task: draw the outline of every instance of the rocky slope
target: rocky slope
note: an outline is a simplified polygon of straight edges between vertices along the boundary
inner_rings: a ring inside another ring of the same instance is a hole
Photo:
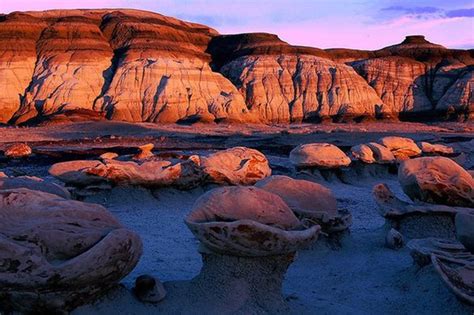
[[[23,26],[29,31],[38,35],[28,46],[32,51],[24,50],[34,56],[29,63],[19,61],[19,68],[27,68],[30,72],[22,71],[21,82],[15,84],[15,90],[5,96],[9,110],[3,114],[0,121],[20,124],[55,119],[73,120],[79,116],[88,119],[100,117],[137,122],[175,122],[188,119],[207,120],[259,121],[248,113],[243,97],[231,83],[221,75],[211,70],[209,65],[210,57],[205,52],[208,42],[217,32],[205,26],[184,22],[157,14],[131,10],[112,11],[102,10],[72,10],[64,11],[27,12],[18,19],[24,24],[31,18],[38,20],[42,23]],[[3,67],[12,74],[4,80],[12,81],[17,80],[16,69],[11,67],[7,56],[2,55],[1,60]],[[11,45],[16,35],[1,39],[5,45]],[[4,31],[5,26],[3,21],[0,25],[0,31]]]
[[[220,61],[222,65],[219,70],[236,85],[245,97],[247,105],[251,111],[266,121],[282,122],[317,121],[332,117],[340,119],[375,116],[378,106],[382,106],[382,101],[371,87],[349,66],[328,59],[329,55],[323,51],[304,47],[293,47],[281,41],[275,36],[263,34],[253,34],[249,35],[222,36],[213,40],[209,48],[215,60],[221,56]],[[215,68],[221,65],[215,62]],[[233,45],[234,42],[244,44]],[[225,48],[229,49],[226,53]]]
[[[435,117],[470,118],[473,111],[473,51],[452,50],[430,43],[420,36],[409,36],[403,43],[374,51],[363,51],[344,49],[321,50],[316,48],[292,46],[280,40],[276,35],[260,33],[222,36],[207,26],[186,22],[154,13],[134,10],[52,10],[54,11],[14,13],[0,16],[0,84],[3,88],[0,93],[0,123],[25,124],[51,122],[110,119],[138,122],[171,123],[185,121],[287,122],[333,120],[343,121],[371,117],[413,118],[422,119]]]

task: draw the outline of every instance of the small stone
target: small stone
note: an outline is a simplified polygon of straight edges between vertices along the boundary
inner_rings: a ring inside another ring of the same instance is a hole
[[[100,158],[101,160],[105,160],[110,159],[108,160],[116,159],[119,155],[117,153],[111,152],[107,152],[105,153],[101,155],[100,154]]]
[[[396,230],[392,228],[393,229],[389,230],[386,236],[385,242],[385,246],[388,248],[395,250],[401,249],[404,245],[404,239],[402,234]]]
[[[423,153],[428,154],[443,155],[443,154],[447,155],[452,154],[454,153],[454,149],[451,147],[440,144],[432,144],[425,142],[421,142],[421,148]]]
[[[6,157],[15,159],[16,158],[25,158],[31,155],[32,153],[32,149],[26,144],[21,143],[19,144],[15,144],[11,146],[7,147],[7,148],[4,153]]]
[[[351,149],[351,153],[354,158],[368,164],[374,163],[376,161],[372,150],[370,147],[364,144],[360,144],[360,145],[353,146]]]
[[[153,147],[154,149],[154,144],[150,143],[149,144],[143,145],[137,148],[141,151],[139,153],[133,156],[133,160],[142,160],[151,158],[155,155],[152,153]]]
[[[373,155],[376,163],[381,164],[390,164],[395,162],[395,157],[391,151],[386,147],[380,144],[373,142],[369,143],[367,143],[367,146],[373,151]]]
[[[149,303],[157,303],[161,301],[165,298],[167,293],[162,283],[157,279],[152,276],[148,275],[142,275],[137,278],[135,282],[135,286],[133,289],[134,293],[138,299],[142,302]]]

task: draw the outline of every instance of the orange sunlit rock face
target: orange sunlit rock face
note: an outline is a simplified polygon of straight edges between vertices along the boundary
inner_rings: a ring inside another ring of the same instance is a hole
[[[5,89],[0,96],[0,123],[29,124],[51,122],[109,119],[136,122],[152,122],[157,123],[230,121],[235,122],[290,122],[332,120],[344,121],[371,118],[410,118],[423,119],[443,116],[469,118],[473,110],[472,88],[474,63],[469,51],[449,49],[429,42],[420,36],[410,36],[400,44],[375,51],[361,51],[346,49],[322,49],[293,46],[279,39],[277,35],[260,33],[222,36],[207,26],[186,22],[154,13],[134,10],[61,10],[57,11],[14,13],[2,17],[0,24],[0,82]]]

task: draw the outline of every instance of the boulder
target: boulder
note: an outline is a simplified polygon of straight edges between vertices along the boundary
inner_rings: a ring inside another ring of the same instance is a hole
[[[86,169],[84,169],[84,173],[88,176],[98,177],[105,181],[114,185],[124,186],[128,185],[145,187],[149,188],[172,187],[183,189],[191,189],[199,185],[204,179],[204,174],[198,164],[192,159],[186,160],[174,160],[170,161],[158,160],[148,160],[142,163],[138,163],[131,161],[127,161],[107,160],[102,163]]]
[[[0,176],[0,190],[9,190],[13,189],[24,188],[32,190],[45,192],[51,194],[56,195],[65,199],[70,199],[71,197],[70,193],[64,188],[56,184],[47,182],[39,178],[35,177],[26,176],[14,177],[4,177]]]
[[[280,255],[292,253],[316,240],[321,227],[316,224],[306,229],[285,202],[277,195],[255,187],[235,186],[214,189],[200,197],[195,203],[191,212],[185,219],[186,224],[197,238],[208,248],[215,252],[231,255],[249,257]]]
[[[77,160],[75,161],[70,161],[58,163],[52,165],[49,170],[49,174],[65,183],[68,186],[74,186],[83,187],[87,186],[100,184],[104,183],[104,179],[101,177],[86,173],[85,170],[95,167],[102,164],[102,161],[92,160]]]
[[[351,147],[351,153],[354,158],[361,161],[365,163],[371,164],[377,161],[374,157],[374,154],[372,150],[369,146],[364,144],[362,144]]]
[[[316,183],[304,180],[293,179],[286,176],[275,175],[262,180],[256,183],[256,187],[258,187],[281,197],[295,214],[300,219],[315,223],[320,225],[323,231],[327,233],[336,232],[347,229],[351,223],[351,215],[345,211],[338,211],[336,199],[333,194],[328,188]]]
[[[348,166],[351,162],[350,158],[336,146],[328,143],[312,143],[300,145],[290,152],[290,162],[297,168],[317,168],[328,169]]]
[[[219,151],[201,159],[201,165],[210,182],[221,184],[242,185],[253,185],[255,182],[271,175],[271,170],[267,159],[264,154],[256,150],[243,147],[235,147],[230,149]]]
[[[421,149],[424,154],[439,155],[449,155],[454,153],[454,148],[445,145],[439,144],[431,144],[427,142],[421,142],[420,147],[421,145]]]
[[[395,157],[391,151],[386,147],[377,143],[373,142],[369,143],[367,143],[367,146],[373,151],[373,155],[376,163],[381,164],[390,164],[395,162]]]
[[[415,157],[421,155],[421,150],[412,139],[401,137],[391,136],[381,138],[378,142],[389,149],[393,154],[397,160],[404,160]]]
[[[405,161],[401,165],[398,172],[398,179],[405,193],[413,200],[418,200],[431,203],[474,208],[474,180],[470,174],[460,166],[449,158],[439,157],[423,157]]]
[[[0,258],[0,305],[21,312],[47,312],[70,311],[80,305],[92,302],[113,287],[135,267],[142,253],[142,244],[138,235],[124,227],[102,206],[64,199],[58,196],[39,191],[23,189],[0,190],[0,244],[2,249]]]
[[[19,158],[25,158],[31,155],[32,153],[32,149],[28,145],[23,143],[18,143],[20,144],[15,144],[7,147],[5,151],[4,150],[4,155],[8,158],[16,159]]]

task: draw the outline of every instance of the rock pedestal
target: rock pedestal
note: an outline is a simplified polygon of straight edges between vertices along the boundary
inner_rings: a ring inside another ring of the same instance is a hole
[[[186,294],[187,304],[180,307],[198,310],[205,310],[209,313],[250,314],[281,314],[288,313],[289,308],[282,294],[282,286],[285,274],[295,257],[295,253],[280,255],[260,257],[241,257],[216,253],[204,248],[201,252],[203,264],[200,274],[188,282],[166,283],[167,288],[170,292],[170,298],[176,294]]]

